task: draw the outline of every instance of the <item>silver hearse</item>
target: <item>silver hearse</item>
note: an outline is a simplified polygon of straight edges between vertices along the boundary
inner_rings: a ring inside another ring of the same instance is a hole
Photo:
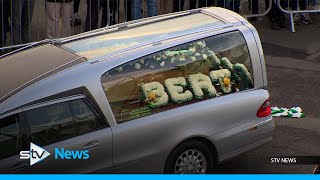
[[[218,164],[271,140],[274,127],[274,123],[270,114],[270,106],[264,58],[260,40],[255,28],[239,15],[221,8],[204,8],[149,18],[125,23],[54,41],[48,40],[36,43],[1,57],[0,62],[0,172],[5,173],[214,173]],[[20,160],[20,151],[28,151],[31,142],[52,153],[49,157],[31,166],[28,160]],[[55,153],[55,148],[80,152],[87,149],[89,155],[88,159],[77,158],[59,159]]]

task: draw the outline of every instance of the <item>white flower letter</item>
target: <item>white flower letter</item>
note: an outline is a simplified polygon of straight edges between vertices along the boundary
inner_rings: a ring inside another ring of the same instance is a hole
[[[211,79],[207,76],[203,74],[193,74],[195,75],[190,75],[188,78],[188,80],[196,98],[201,99],[203,98],[204,94],[202,90],[205,90],[211,97],[216,96],[216,94],[217,92],[215,88],[212,84]]]
[[[184,92],[183,91],[183,86],[184,88],[187,84],[186,79],[183,77],[180,77],[176,78],[170,78],[166,80],[165,81],[164,83],[172,100],[177,103],[180,103],[186,101],[192,100],[193,96],[191,92],[188,90]]]
[[[211,71],[209,75],[212,80],[212,81],[217,82],[219,82],[221,89],[224,93],[230,93],[232,89],[231,88],[231,83],[227,83],[223,81],[225,81],[225,77],[226,79],[227,77],[230,82],[231,72],[227,69],[221,69],[223,70],[219,70]]]
[[[164,89],[163,85],[158,82],[150,82],[152,83],[147,83],[142,85],[141,87],[144,94],[147,99],[149,98],[149,94],[152,93],[154,93],[156,95],[157,99],[151,102],[148,102],[152,105],[156,107],[162,106],[167,104],[169,100],[169,98],[167,94]]]

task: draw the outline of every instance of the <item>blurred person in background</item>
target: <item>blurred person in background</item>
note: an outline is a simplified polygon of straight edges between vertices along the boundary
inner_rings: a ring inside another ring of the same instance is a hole
[[[270,5],[271,7],[271,9],[267,15],[268,15],[271,23],[271,29],[274,30],[278,30],[287,26],[286,19],[284,15],[284,12],[281,11],[277,5],[277,1],[275,0],[272,1],[272,3],[273,4],[269,4],[269,0],[265,0],[266,8],[267,10],[269,6]],[[280,1],[282,7],[285,8],[285,1],[281,0],[283,1]]]
[[[102,0],[104,1],[99,0],[101,1],[102,12],[101,27],[106,27],[108,25],[110,26],[115,24],[117,23],[116,18],[117,8],[119,4],[119,0]],[[110,13],[109,11],[110,9]],[[109,19],[109,23],[108,21]]]
[[[132,0],[131,9],[131,14],[132,20],[142,19],[142,0]],[[158,15],[158,1],[156,0],[146,0],[147,6],[148,17],[154,16]]]
[[[126,21],[131,21],[132,19],[131,14],[132,16],[131,9],[132,0],[125,0],[125,7],[126,17],[125,15]]]
[[[81,25],[81,20],[78,13],[79,12],[80,0],[73,0],[73,13],[71,21],[72,24],[77,25]]]
[[[4,47],[6,44],[7,36],[7,32],[9,32],[9,26],[10,8],[10,1],[8,0],[0,0],[0,47]]]
[[[230,10],[235,12],[239,14],[240,12],[240,0],[218,0],[217,5],[219,7],[223,7]]]
[[[11,0],[12,11],[11,24],[12,32],[11,37],[13,45],[22,44],[27,43],[31,41],[30,32],[30,25],[32,20],[33,12],[35,4],[35,0]]]
[[[70,19],[73,13],[73,5],[72,0],[46,0],[47,2],[46,6],[47,22],[47,37],[51,39],[70,36],[71,32]]]
[[[260,4],[258,0],[249,0],[249,7],[248,7],[251,12],[251,14],[258,14],[259,12],[259,4]],[[257,19],[257,17],[252,17],[247,19],[250,21],[256,21]]]
[[[174,0],[174,12],[177,12],[182,11],[186,9],[194,9],[198,8],[214,6],[214,4],[215,0]],[[186,5],[185,3],[190,3]],[[183,8],[186,7],[188,8]]]
[[[90,31],[99,28],[99,13],[102,8],[102,12],[101,27],[104,27],[108,25],[112,25],[116,23],[116,17],[118,2],[120,0],[87,0],[87,12],[85,24],[85,31]],[[108,24],[108,22],[110,16],[110,20]],[[109,8],[110,10],[110,15],[109,12]]]
[[[93,30],[98,28],[98,23],[100,7],[100,1],[102,0],[86,0],[87,6],[87,13],[85,23],[85,31],[88,31]]]
[[[294,16],[294,23],[297,24],[303,23],[304,24],[312,24],[312,20],[309,15],[308,13],[296,13]],[[290,2],[290,6],[292,10],[307,10],[308,0],[291,0]]]

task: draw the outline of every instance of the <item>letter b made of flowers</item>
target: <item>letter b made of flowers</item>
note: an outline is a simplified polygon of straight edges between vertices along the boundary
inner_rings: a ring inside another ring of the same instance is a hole
[[[145,97],[145,101],[148,102],[149,105],[153,107],[157,107],[162,106],[167,104],[169,100],[168,94],[166,93],[164,88],[163,85],[158,82],[149,82],[151,83],[146,83],[141,86],[143,93]]]

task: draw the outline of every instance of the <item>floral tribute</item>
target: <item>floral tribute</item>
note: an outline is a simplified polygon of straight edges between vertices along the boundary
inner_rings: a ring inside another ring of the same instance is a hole
[[[165,70],[169,68],[186,67],[185,77],[173,77],[164,80],[163,84],[160,83],[153,80],[151,82],[138,84],[141,86],[143,100],[151,107],[157,107],[164,106],[171,102],[178,104],[196,99],[203,99],[209,97],[214,97],[229,93],[247,89],[253,87],[253,80],[249,71],[243,64],[232,64],[226,56],[219,59],[215,52],[209,49],[204,41],[198,41],[183,46],[150,56],[145,57],[118,67],[115,72],[118,73],[124,73],[132,71],[149,71],[153,69],[160,71]],[[209,75],[203,74],[204,71],[208,72],[209,69]],[[191,71],[190,68],[194,68]]]

